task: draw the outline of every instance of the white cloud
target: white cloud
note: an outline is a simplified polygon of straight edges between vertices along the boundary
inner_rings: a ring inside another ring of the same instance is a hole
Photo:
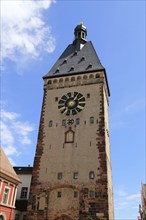
[[[9,146],[13,145],[14,141],[14,139],[11,131],[8,125],[1,120],[1,144],[5,146]]]
[[[16,155],[14,156],[19,156],[21,152],[22,146],[29,145],[31,144],[31,140],[30,135],[34,129],[33,125],[30,123],[25,121],[21,121],[20,118],[20,114],[13,112],[6,111],[5,109],[2,109],[1,116],[1,144],[4,149],[8,157],[12,160],[11,156]],[[15,146],[19,146],[19,148],[17,147]]]
[[[124,112],[129,113],[133,113],[137,112],[137,111],[145,106],[145,100],[143,99],[138,99],[140,100],[136,100],[131,103],[129,103],[126,107],[125,105]]]
[[[17,154],[18,155],[19,154],[16,149],[16,148],[12,146],[9,146],[4,148],[5,152],[7,155],[8,156],[12,156],[10,155]]]
[[[6,59],[6,58],[10,59],[14,61],[20,60],[21,57],[26,56],[30,56],[34,58],[39,56],[42,51],[45,51],[49,53],[53,52],[55,48],[55,40],[51,33],[51,27],[46,24],[43,18],[43,12],[49,8],[54,1],[53,0],[37,1],[32,0],[28,1],[20,0],[10,0],[4,1],[1,2],[1,56],[2,60]]]
[[[136,206],[138,210],[138,204],[139,204],[141,200],[141,196],[140,193],[137,193],[129,195],[128,193],[122,190],[118,190],[118,192],[116,189],[115,196],[115,209],[118,210],[124,209],[129,208],[127,209],[136,208]]]
[[[19,135],[19,142],[24,145],[26,145],[31,144],[31,140],[28,138],[28,134],[33,131],[33,127],[29,124],[31,123],[25,122],[16,121],[12,126],[15,132],[15,133]]]
[[[2,108],[1,112],[1,116],[3,119],[4,120],[16,120],[17,116],[18,118],[19,116],[17,113],[13,112],[4,111]]]
[[[115,190],[115,194],[118,196],[122,196],[120,197],[125,196],[127,195],[127,192],[121,189],[119,190]]]
[[[140,200],[140,196],[141,196],[139,192],[138,194],[134,194],[126,197],[125,199],[129,201],[137,201],[138,200],[139,201]]]

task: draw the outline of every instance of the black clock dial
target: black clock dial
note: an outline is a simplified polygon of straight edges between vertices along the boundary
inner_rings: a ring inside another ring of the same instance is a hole
[[[67,93],[68,94],[62,96],[58,103],[58,108],[60,111],[62,113],[68,116],[70,115],[74,115],[81,111],[82,111],[83,107],[84,109],[85,103],[85,98],[81,93],[75,92],[71,92]]]

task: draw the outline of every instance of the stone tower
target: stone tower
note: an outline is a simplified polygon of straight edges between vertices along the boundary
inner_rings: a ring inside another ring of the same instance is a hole
[[[36,152],[34,160],[34,164],[29,201],[27,211],[27,220],[108,220],[114,220],[113,208],[112,175],[110,153],[109,128],[108,109],[110,93],[105,69],[101,64],[93,46],[91,41],[86,41],[87,29],[82,23],[75,28],[74,33],[75,37],[73,43],[68,46],[54,65],[47,75],[43,77],[44,81],[44,95],[42,107]]]

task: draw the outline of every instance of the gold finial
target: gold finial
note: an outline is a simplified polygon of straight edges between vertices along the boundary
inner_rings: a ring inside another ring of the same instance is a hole
[[[81,20],[80,25],[83,25],[83,21],[82,22]]]

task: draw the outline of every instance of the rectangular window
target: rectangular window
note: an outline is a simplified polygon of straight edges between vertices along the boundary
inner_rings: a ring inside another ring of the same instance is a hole
[[[77,198],[78,196],[78,191],[74,191],[74,198]]]
[[[94,179],[95,178],[95,174],[94,171],[90,171],[89,173],[89,177],[90,179]]]
[[[49,127],[52,127],[53,123],[53,121],[51,119],[49,122]]]
[[[90,98],[90,93],[87,93],[87,98]]]
[[[62,172],[58,173],[58,180],[61,180],[62,178],[62,173],[60,173]]]
[[[27,197],[28,187],[22,187],[21,191],[21,195],[20,198],[25,198],[26,200]]]
[[[90,117],[90,123],[93,124],[94,122],[94,117]]]
[[[77,118],[76,121],[76,125],[80,124],[80,118]]]
[[[58,97],[55,97],[55,102],[59,101],[58,100]]]
[[[76,179],[78,179],[79,175],[78,172],[74,172],[73,174],[73,178]]]
[[[95,192],[93,191],[89,191],[89,196],[90,198],[94,198],[95,196]]]
[[[66,120],[64,118],[62,121],[62,126],[65,126],[66,124]]]
[[[3,203],[5,204],[9,203],[8,202],[9,190],[10,192],[9,188],[5,188],[3,198]]]
[[[60,198],[61,198],[61,192],[59,192],[61,191],[57,192],[57,197]]]

